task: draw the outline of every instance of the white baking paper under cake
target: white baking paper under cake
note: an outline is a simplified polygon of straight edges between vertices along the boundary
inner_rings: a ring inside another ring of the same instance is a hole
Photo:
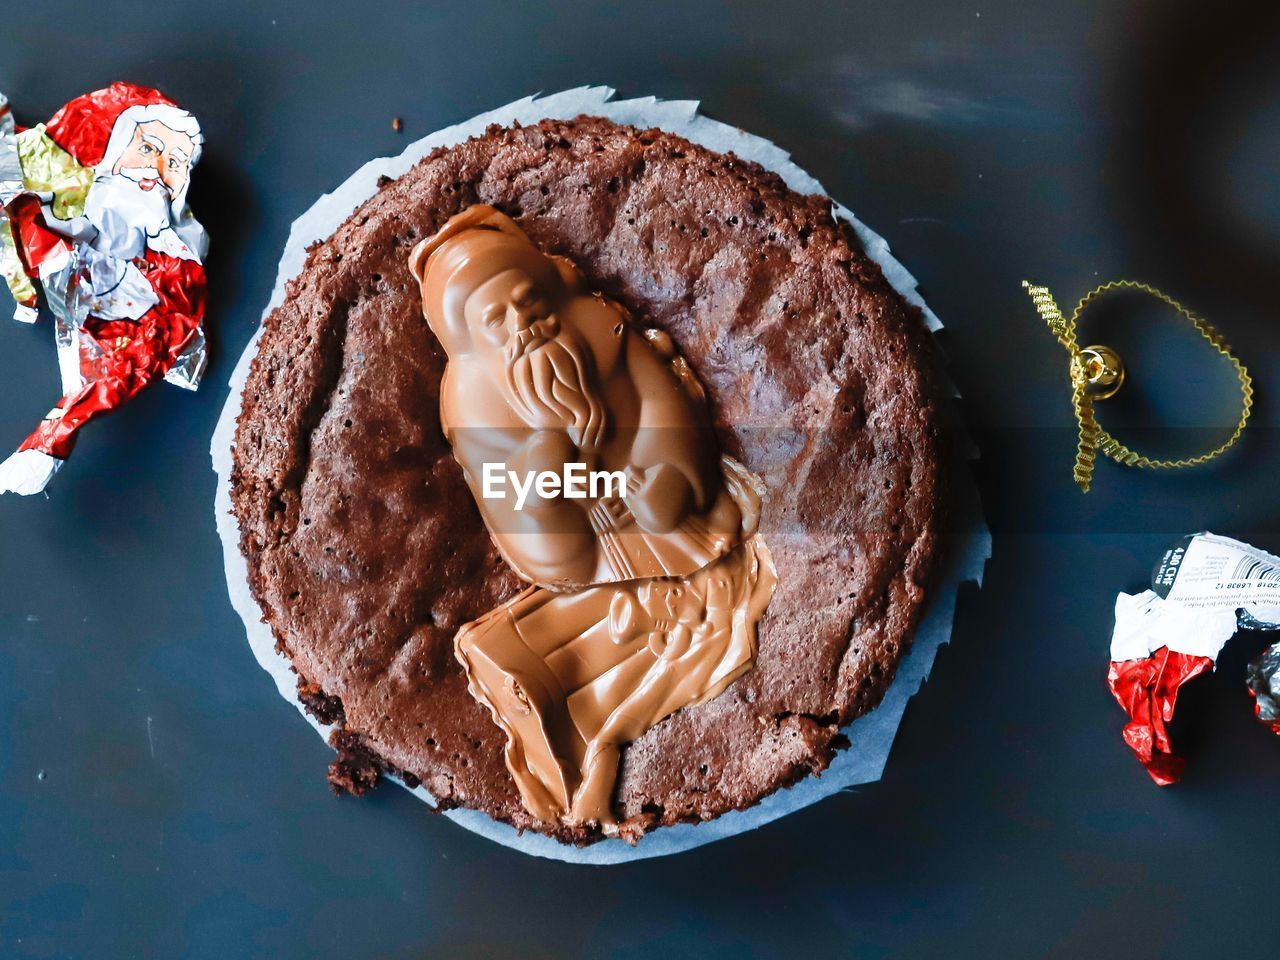
[[[733,811],[706,823],[655,828],[635,846],[610,838],[585,848],[569,846],[540,834],[522,833],[475,810],[452,809],[443,814],[469,830],[524,853],[577,863],[608,864],[672,854],[748,831],[807,806],[836,792],[879,779],[907,703],[927,676],[940,646],[950,639],[958,588],[965,581],[980,581],[991,543],[966,462],[958,463],[947,480],[955,498],[940,570],[909,654],[902,661],[880,707],[844,728],[851,746],[837,754],[827,771],[770,795],[746,811]],[[804,194],[826,194],[820,183],[791,162],[787,153],[772,143],[698,114],[696,101],[661,101],[651,97],[613,102],[609,87],[584,87],[548,96],[528,97],[419,139],[398,156],[370,160],[334,191],[323,196],[293,224],[265,316],[283,301],[285,283],[302,272],[308,244],[329,237],[356,207],[377,192],[379,176],[399,177],[433,149],[458,143],[482,133],[489,124],[532,124],[547,118],[567,119],[583,114],[602,116],[622,124],[660,128],[719,152],[732,152],[778,173],[792,189]],[[280,693],[327,739],[330,729],[309,716],[296,698],[296,678],[287,659],[276,652],[274,637],[249,589],[247,567],[239,548],[239,530],[230,501],[231,450],[244,387],[262,329],[258,329],[230,377],[230,395],[213,434],[210,454],[218,478],[215,501],[216,523],[223,544],[227,582],[232,604],[243,620],[254,656],[273,678]],[[888,280],[907,301],[920,308],[931,331],[942,325],[920,297],[913,277],[893,258],[885,241],[837,203],[832,212],[852,225],[869,256],[878,262]],[[437,803],[423,786],[411,792],[433,806]]]

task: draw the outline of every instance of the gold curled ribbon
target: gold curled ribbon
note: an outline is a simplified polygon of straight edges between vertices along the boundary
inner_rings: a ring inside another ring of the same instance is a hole
[[[1083,296],[1069,319],[1064,316],[1047,288],[1022,281],[1037,310],[1069,355],[1073,405],[1080,430],[1073,476],[1084,493],[1089,491],[1098,450],[1123,465],[1151,469],[1173,469],[1203,464],[1222,454],[1239,440],[1251,415],[1253,400],[1252,380],[1246,368],[1234,355],[1221,333],[1168,295],[1144,283],[1128,280],[1104,283]],[[1231,435],[1220,445],[1209,451],[1183,459],[1167,460],[1150,458],[1126,446],[1099,425],[1094,412],[1094,401],[1112,395],[1123,380],[1123,371],[1110,368],[1104,361],[1115,356],[1113,351],[1101,346],[1079,347],[1076,334],[1078,321],[1086,307],[1099,296],[1121,289],[1136,290],[1158,299],[1187,319],[1202,337],[1230,362],[1240,381],[1242,393],[1241,415]]]

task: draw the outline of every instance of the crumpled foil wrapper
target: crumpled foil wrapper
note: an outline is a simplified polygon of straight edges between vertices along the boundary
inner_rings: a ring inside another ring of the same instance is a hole
[[[204,145],[197,119],[156,90],[121,82],[72,100],[45,124],[19,129],[5,97],[0,94],[0,275],[16,301],[15,320],[35,323],[41,298],[51,314],[63,395],[14,455],[0,463],[0,493],[33,494],[42,491],[71,452],[83,424],[118,407],[159,378],[187,389],[196,390],[208,358],[203,329],[207,235],[186,204],[190,176]]]
[[[1255,699],[1255,714],[1260,722],[1265,723],[1275,734],[1280,735],[1280,642],[1269,648],[1249,665],[1247,682],[1248,688]]]
[[[1164,553],[1153,572],[1151,589],[1138,594],[1118,594],[1107,684],[1129,717],[1122,737],[1155,782],[1163,787],[1177,781],[1185,770],[1185,759],[1176,752],[1168,731],[1180,691],[1191,679],[1213,670],[1222,647],[1240,630],[1274,630],[1280,627],[1280,558],[1240,541],[1204,532],[1185,537]],[[1249,666],[1248,688],[1255,697],[1257,717],[1280,734],[1280,648],[1278,644]]]

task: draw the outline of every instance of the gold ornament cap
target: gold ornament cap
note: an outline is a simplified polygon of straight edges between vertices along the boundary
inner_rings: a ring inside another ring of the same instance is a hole
[[[1251,415],[1253,400],[1252,380],[1245,366],[1235,357],[1225,339],[1216,329],[1166,294],[1147,284],[1130,280],[1119,280],[1099,285],[1081,298],[1070,318],[1065,317],[1047,288],[1023,281],[1037,311],[1070,356],[1069,374],[1072,387],[1072,401],[1080,431],[1073,477],[1083,492],[1089,492],[1097,451],[1125,465],[1151,469],[1172,469],[1200,465],[1221,455],[1239,440]],[[1229,437],[1214,449],[1194,456],[1173,460],[1151,458],[1124,445],[1099,425],[1093,410],[1093,402],[1114,396],[1126,381],[1126,368],[1116,351],[1104,345],[1078,346],[1077,325],[1080,317],[1091,302],[1102,295],[1118,290],[1133,290],[1152,296],[1169,306],[1190,323],[1213,348],[1231,364],[1240,382],[1242,395],[1241,415]]]
[[[1104,345],[1092,345],[1081,350],[1080,360],[1086,382],[1086,389],[1094,399],[1107,399],[1116,394],[1125,382],[1125,368],[1122,360],[1114,350]]]

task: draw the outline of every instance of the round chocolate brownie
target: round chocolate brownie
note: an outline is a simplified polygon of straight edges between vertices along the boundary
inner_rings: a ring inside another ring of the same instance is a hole
[[[331,783],[361,793],[386,771],[425,785],[443,805],[476,808],[508,823],[581,844],[599,838],[599,828],[540,822],[527,812],[503,761],[504,733],[471,694],[454,652],[454,634],[525,586],[499,556],[440,428],[439,395],[445,355],[429,330],[408,258],[416,243],[472,203],[488,203],[512,216],[542,250],[571,257],[595,287],[630,308],[638,323],[668,332],[706,387],[722,449],[763,479],[766,493],[760,528],[775,560],[779,583],[759,627],[757,665],[715,699],[668,716],[624,750],[613,804],[624,837],[634,839],[655,826],[713,818],[823,769],[845,743],[839,729],[878,704],[912,638],[939,543],[941,450],[928,331],[822,197],[798,195],[764,168],[663,133],[584,117],[501,129],[429,155],[358,208],[331,238],[314,246],[281,306],[269,315],[246,387],[236,435],[232,498],[255,597],[299,677],[299,697],[322,721],[336,724]]]

